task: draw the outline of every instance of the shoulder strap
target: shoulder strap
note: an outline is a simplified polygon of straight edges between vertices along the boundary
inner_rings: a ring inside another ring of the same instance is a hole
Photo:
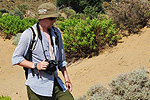
[[[26,54],[25,59],[30,60],[28,61],[32,61],[32,52],[34,49],[37,42],[38,36],[38,34],[36,29],[32,27],[29,28],[31,31],[32,36],[31,39],[28,50]],[[28,78],[28,68],[26,68],[24,67],[26,79]],[[34,71],[35,70],[31,69],[33,75],[34,77]]]
[[[31,30],[31,34],[32,34],[31,40],[29,46],[27,53],[25,57],[27,60],[32,61],[32,55],[31,55],[33,50],[34,50],[36,43],[37,43],[38,35],[36,31],[37,30],[32,27],[28,28]]]
[[[30,49],[33,51],[36,45],[38,37],[38,33],[36,28],[30,27],[30,28],[32,31],[32,45]]]
[[[41,31],[39,25],[39,23],[37,23],[36,28],[37,28],[36,31],[38,35],[38,37],[42,42],[42,36]]]

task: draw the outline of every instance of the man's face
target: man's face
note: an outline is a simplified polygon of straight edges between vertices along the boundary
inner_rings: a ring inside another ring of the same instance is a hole
[[[47,18],[45,19],[46,23],[47,24],[45,24],[47,28],[52,28],[53,24],[55,23],[57,18],[55,17],[49,17],[51,18]]]

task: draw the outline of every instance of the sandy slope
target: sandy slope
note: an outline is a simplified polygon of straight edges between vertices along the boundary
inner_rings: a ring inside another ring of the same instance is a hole
[[[108,85],[112,80],[112,79],[117,78],[118,75],[122,73],[126,73],[135,69],[138,69],[143,68],[148,69],[149,66],[150,68],[150,44],[149,46],[150,40],[150,29],[142,29],[143,33],[141,35],[137,35],[131,36],[127,38],[124,38],[120,41],[123,43],[120,43],[115,47],[111,49],[108,50],[102,54],[96,57],[94,57],[90,59],[86,59],[84,60],[80,63],[69,68],[70,76],[71,77],[74,88],[73,94],[76,96],[86,93],[87,89],[89,89],[89,87],[97,83],[99,83],[107,87]]]
[[[10,40],[8,40],[4,41],[1,37],[0,39],[0,95],[6,95],[11,96],[13,100],[27,100],[26,95],[25,87],[24,84],[25,80],[24,78],[24,74],[21,67],[13,66],[12,67],[11,59],[13,52],[15,48],[14,44],[13,46]]]
[[[96,57],[94,57],[89,59],[85,59],[74,64],[69,67],[68,68],[69,73],[73,84],[73,89],[72,93],[75,97],[79,96],[83,94],[93,85],[97,83],[100,83],[105,86],[108,86],[108,83],[110,83],[112,79],[116,78],[119,74],[124,73],[137,69],[145,67],[147,69],[150,65],[150,54],[149,49],[150,51],[150,44],[149,46],[150,40],[150,28],[144,28],[142,34],[138,35],[133,35],[127,38],[126,37],[121,40],[122,43],[120,43],[115,47],[107,50],[102,54]],[[11,40],[8,40],[4,41],[1,37],[0,40],[0,95],[6,95],[11,96],[13,100],[27,100],[26,91],[24,84],[25,80],[23,71],[21,67],[11,65],[11,57],[13,52],[15,48],[16,47],[12,45]]]

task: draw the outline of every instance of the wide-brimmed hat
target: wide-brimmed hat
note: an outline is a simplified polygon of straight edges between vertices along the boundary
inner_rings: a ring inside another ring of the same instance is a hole
[[[45,3],[41,5],[38,7],[38,19],[43,19],[53,17],[59,17],[60,15],[60,14],[57,10],[56,6],[54,4],[50,3]]]

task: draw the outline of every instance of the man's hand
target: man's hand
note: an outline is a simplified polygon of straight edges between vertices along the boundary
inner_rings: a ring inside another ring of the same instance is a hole
[[[70,81],[68,73],[66,67],[62,67],[61,71],[64,77],[66,86],[69,91],[71,92],[72,90],[72,83]]]
[[[23,60],[22,62],[17,65],[19,65],[27,68],[31,68],[34,69],[35,67],[35,63],[32,62],[27,60]],[[48,65],[49,65],[49,63],[45,61],[41,61],[43,62],[39,62],[37,65],[37,69],[40,70],[46,70]]]
[[[71,93],[72,90],[72,83],[68,81],[65,82],[67,88]]]
[[[37,69],[40,70],[46,70],[48,65],[49,65],[49,63],[45,61],[41,61],[43,62],[39,62],[37,65]]]

